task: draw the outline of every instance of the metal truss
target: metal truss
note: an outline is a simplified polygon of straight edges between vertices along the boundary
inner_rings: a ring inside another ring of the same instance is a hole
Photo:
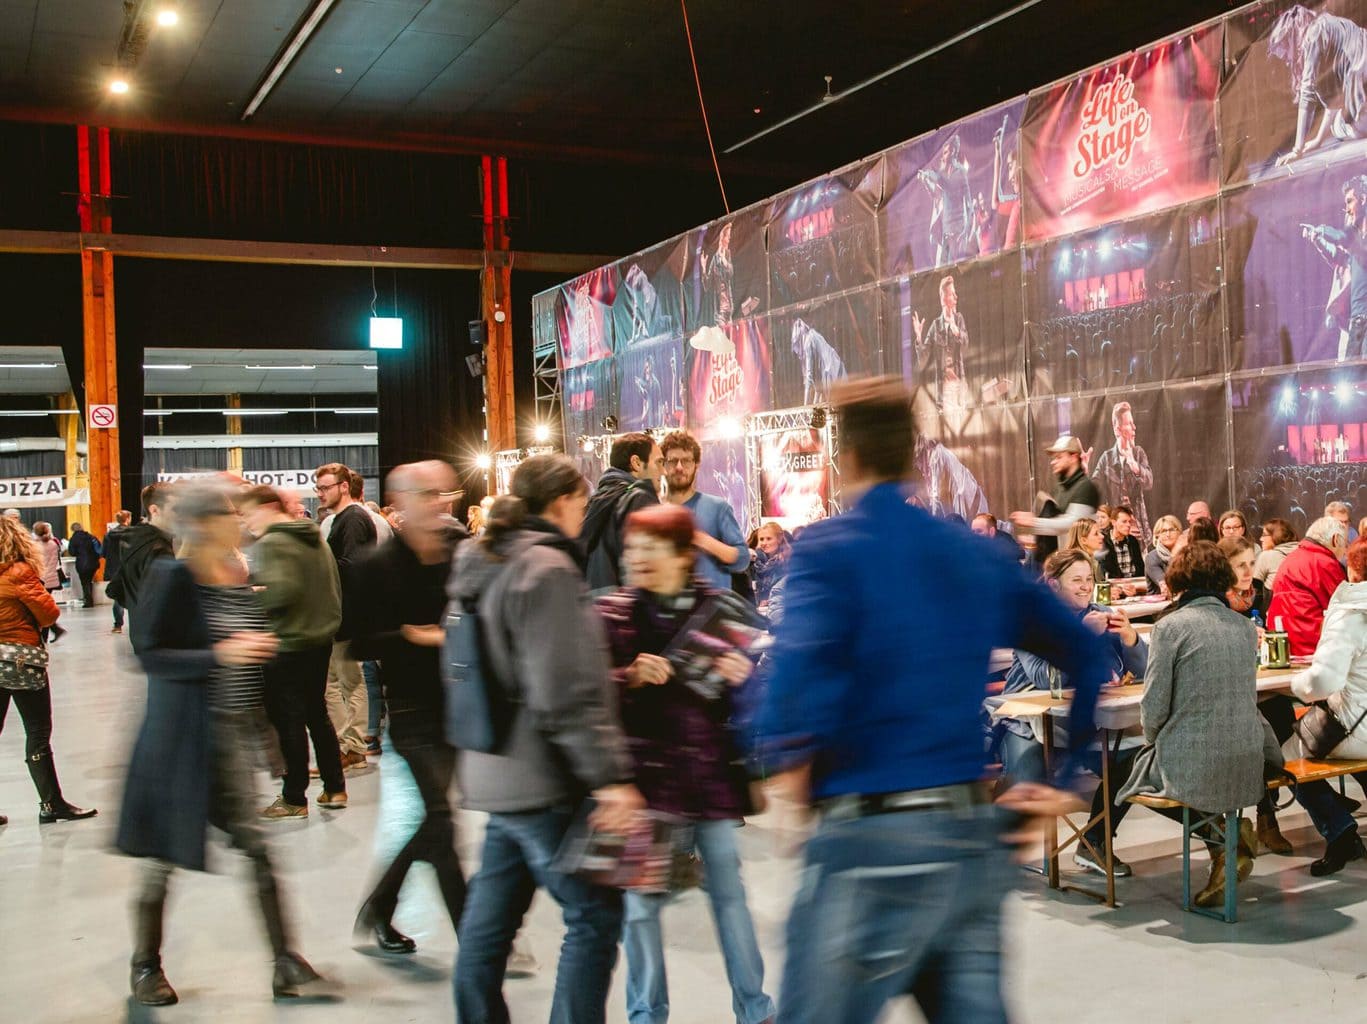
[[[828,466],[830,490],[827,512],[828,517],[839,515],[843,510],[841,499],[841,479],[838,462],[839,442],[835,417],[825,405],[791,409],[768,411],[753,414],[745,420],[746,488],[747,524],[743,524],[747,533],[759,526],[762,520],[761,465],[762,456],[760,442],[763,437],[795,430],[818,429]]]

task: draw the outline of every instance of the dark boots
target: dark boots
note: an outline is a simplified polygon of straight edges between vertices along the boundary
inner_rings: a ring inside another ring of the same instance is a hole
[[[1367,857],[1367,851],[1355,825],[1327,843],[1324,857],[1311,863],[1310,869],[1313,876],[1322,877],[1340,871],[1347,863]]]
[[[275,998],[310,997],[325,994],[319,990],[326,985],[324,980],[302,956],[291,951],[283,911],[269,862],[265,857],[254,857],[258,890],[258,897],[264,925],[275,957],[272,988]]]
[[[135,903],[134,907],[134,925],[135,947],[130,970],[130,986],[133,997],[140,1004],[150,1006],[163,1006],[178,1003],[178,996],[166,978],[161,965],[160,954],[164,900]]]
[[[26,761],[30,775],[40,799],[39,812],[39,823],[47,824],[62,820],[78,820],[94,817],[98,810],[74,807],[63,798],[52,758],[51,750],[47,749],[27,757]]]

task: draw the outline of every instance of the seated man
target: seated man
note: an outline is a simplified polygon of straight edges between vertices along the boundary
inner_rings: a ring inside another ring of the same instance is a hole
[[[1105,547],[1101,557],[1101,565],[1106,579],[1131,579],[1145,576],[1143,549],[1138,538],[1133,535],[1135,520],[1134,512],[1126,505],[1112,506],[1110,530],[1105,533]],[[1143,588],[1122,588],[1124,596],[1145,592],[1147,588],[1146,583]]]
[[[1311,657],[1319,642],[1324,613],[1334,592],[1347,579],[1341,561],[1347,554],[1347,527],[1332,517],[1322,517],[1307,527],[1305,538],[1285,560],[1277,572],[1273,597],[1268,609],[1268,624],[1275,628],[1279,619],[1289,638],[1290,654],[1294,657]]]
[[[1091,603],[1093,582],[1092,564],[1086,553],[1078,549],[1056,552],[1045,561],[1044,580],[1088,627],[1104,637],[1111,653],[1113,678],[1118,680],[1128,673],[1138,679],[1146,672],[1148,649],[1122,611]],[[1046,776],[1042,745],[1035,737],[1030,723],[1017,719],[1002,719],[1005,730],[1002,752],[1005,771],[1012,781],[1043,781]],[[1050,688],[1053,670],[1047,661],[1029,652],[1015,651],[1003,695]],[[1117,828],[1129,805],[1116,803],[1115,795],[1138,746],[1125,749],[1123,743],[1116,767],[1111,773],[1111,793],[1105,794],[1099,786],[1092,802],[1091,817],[1100,814],[1103,800],[1110,800],[1112,831]],[[1104,863],[1082,844],[1077,845],[1073,862],[1085,869],[1104,874]],[[1086,838],[1099,852],[1103,847],[1104,837],[1100,823],[1087,832]],[[1117,877],[1130,876],[1131,868],[1117,858],[1113,862]],[[1105,753],[1098,749],[1091,769],[1100,774],[1100,759]],[[1057,685],[1067,688],[1071,685],[1066,678],[1058,678]]]

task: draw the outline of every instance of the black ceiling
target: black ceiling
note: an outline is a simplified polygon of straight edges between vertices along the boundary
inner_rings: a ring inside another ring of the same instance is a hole
[[[334,8],[249,124],[253,130],[524,152],[617,153],[664,161],[707,159],[679,0],[336,0]],[[181,21],[174,29],[152,28],[124,98],[108,94],[124,18],[121,0],[0,0],[0,115],[217,131],[236,129],[259,80],[313,0],[173,0]],[[1233,8],[1229,0],[1043,0],[993,27],[723,159],[723,167],[768,166],[807,176],[841,164]],[[820,100],[829,74],[836,93],[1019,4],[1021,0],[689,0],[688,9],[705,96],[719,150]],[[149,20],[160,5],[141,0]]]

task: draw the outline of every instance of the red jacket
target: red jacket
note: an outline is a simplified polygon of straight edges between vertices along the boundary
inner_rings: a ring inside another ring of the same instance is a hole
[[[1330,549],[1310,539],[1302,541],[1285,559],[1274,580],[1273,596],[1268,611],[1268,626],[1273,627],[1280,616],[1289,637],[1290,654],[1296,657],[1311,657],[1319,643],[1324,613],[1334,592],[1346,579],[1345,571]]]
[[[40,643],[39,628],[54,625],[61,613],[51,595],[46,589],[38,572],[28,562],[0,563],[0,643],[16,643],[34,646]]]

